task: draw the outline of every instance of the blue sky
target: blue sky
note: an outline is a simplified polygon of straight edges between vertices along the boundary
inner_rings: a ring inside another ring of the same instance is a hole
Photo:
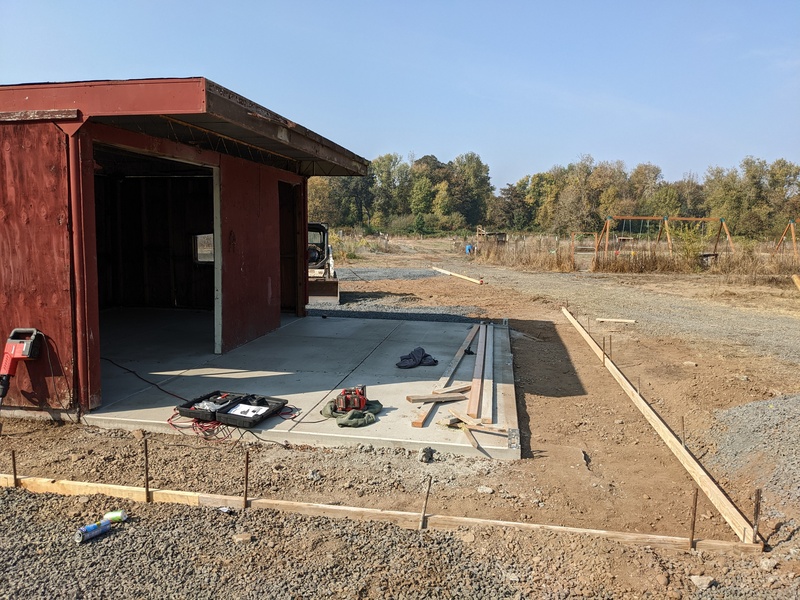
[[[204,76],[368,158],[395,152],[407,159],[431,154],[446,162],[465,152],[479,153],[498,189],[527,175],[592,156],[597,161],[623,160],[628,170],[645,161],[659,165],[667,181],[676,181],[691,172],[702,178],[708,166],[736,167],[746,155],[771,161],[781,157],[800,164],[800,1],[625,1],[385,1],[225,2],[0,0],[0,84],[91,79]]]

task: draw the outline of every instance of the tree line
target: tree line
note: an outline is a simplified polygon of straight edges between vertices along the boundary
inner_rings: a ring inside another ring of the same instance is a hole
[[[622,161],[595,161],[589,154],[566,166],[555,165],[547,171],[525,176],[515,183],[506,185],[496,194],[490,178],[489,168],[476,153],[469,152],[445,163],[430,155],[406,161],[398,154],[386,154],[373,159],[366,177],[314,177],[309,180],[309,219],[339,226],[348,226],[399,233],[428,233],[471,229],[478,225],[501,230],[544,232],[565,235],[572,231],[599,231],[608,215],[703,217],[724,218],[734,235],[755,238],[774,238],[782,232],[788,222],[800,215],[800,166],[782,158],[771,162],[747,156],[736,168],[709,167],[701,180],[694,173],[674,182],[665,181],[661,169],[650,163],[639,164],[629,172]]]

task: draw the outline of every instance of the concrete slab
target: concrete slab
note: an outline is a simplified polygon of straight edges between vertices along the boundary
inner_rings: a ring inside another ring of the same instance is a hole
[[[105,427],[171,432],[168,420],[180,400],[169,393],[191,400],[216,390],[247,393],[285,398],[293,409],[293,420],[273,416],[248,431],[258,439],[320,446],[368,444],[411,449],[431,447],[441,452],[515,459],[520,454],[508,327],[495,326],[494,387],[496,423],[512,430],[509,436],[474,432],[480,448],[472,448],[464,432],[435,424],[451,406],[466,413],[466,401],[439,405],[423,429],[410,426],[421,406],[406,401],[406,395],[430,394],[469,331],[472,324],[400,320],[307,317],[303,319],[287,318],[278,330],[224,355],[213,355],[213,314],[199,311],[144,311],[119,309],[101,315],[103,406],[84,417],[87,423]],[[334,420],[323,418],[319,410],[344,387],[366,385],[368,399],[380,401],[384,407],[376,423],[362,428],[339,428]],[[397,369],[396,362],[419,345],[440,362],[437,366]],[[452,384],[471,382],[476,355],[465,355],[452,379]]]

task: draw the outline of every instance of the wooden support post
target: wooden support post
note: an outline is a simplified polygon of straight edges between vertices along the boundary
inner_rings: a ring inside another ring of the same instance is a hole
[[[145,502],[147,503],[151,502],[151,496],[149,486],[149,474],[148,441],[145,437],[143,441],[144,463],[144,480],[145,498]]]
[[[425,529],[425,520],[426,516],[427,506],[432,480],[432,476],[430,474],[428,477],[427,486],[421,515],[420,516],[419,526],[419,530]]]
[[[245,453],[244,478],[244,491],[242,507],[243,509],[247,509],[248,490],[249,484],[249,449]]]
[[[486,343],[486,335],[487,327],[483,323],[480,327],[479,338],[475,364],[467,411],[467,415],[473,418],[478,418],[482,392]]]
[[[661,417],[652,407],[635,389],[625,376],[612,361],[606,361],[606,368],[679,461],[740,539],[746,543],[764,544],[762,540],[752,538],[752,526],[736,505],[732,502],[691,452],[683,446],[675,434]],[[571,313],[562,307],[563,313],[598,357],[602,355],[602,350],[594,339],[584,330]]]
[[[760,488],[755,490],[754,518],[753,516],[753,539],[758,539],[758,533],[759,523],[761,508],[761,500],[762,492]]]
[[[10,451],[11,464],[12,472],[12,485],[14,488],[18,487],[17,469],[16,462],[15,452],[12,448]]]
[[[482,423],[490,424],[494,422],[494,364],[494,325],[490,324],[487,328],[487,337],[485,359],[484,363],[483,388],[481,398],[480,414]]]
[[[694,549],[695,544],[694,539],[695,531],[696,515],[698,495],[698,489],[696,486],[693,491],[692,509],[691,512],[690,523],[689,546],[689,550]]]

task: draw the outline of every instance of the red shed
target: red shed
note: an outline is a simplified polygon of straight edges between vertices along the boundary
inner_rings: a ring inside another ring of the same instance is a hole
[[[33,84],[0,87],[0,337],[22,327],[39,329],[45,342],[39,359],[18,370],[4,405],[44,410],[68,407],[85,411],[101,405],[100,311],[116,307],[213,310],[214,330],[207,343],[220,354],[278,328],[281,310],[304,316],[307,297],[306,257],[307,179],[313,175],[365,175],[368,161],[325,138],[206,79],[189,78]]]

